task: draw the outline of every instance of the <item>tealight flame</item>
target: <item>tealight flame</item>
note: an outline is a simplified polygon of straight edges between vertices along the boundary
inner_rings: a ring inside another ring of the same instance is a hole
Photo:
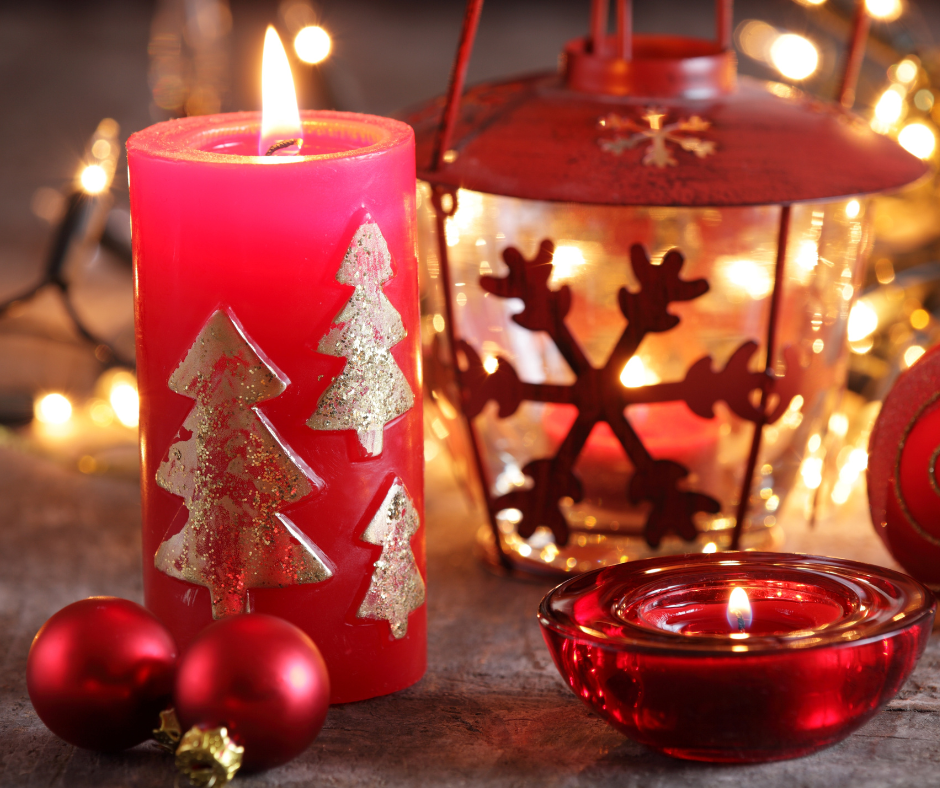
[[[727,617],[730,626],[737,632],[745,632],[752,622],[752,612],[748,596],[745,590],[741,587],[734,587],[731,593],[728,604]]]
[[[303,143],[303,132],[298,109],[295,89],[286,53],[278,35],[273,26],[268,26],[265,37],[262,67],[262,124],[259,145],[259,155],[296,155]],[[272,146],[284,145],[273,151]],[[282,144],[289,140],[294,140],[289,145]]]

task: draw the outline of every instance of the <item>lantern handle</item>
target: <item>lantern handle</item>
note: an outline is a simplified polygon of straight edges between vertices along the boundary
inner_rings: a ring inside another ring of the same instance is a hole
[[[444,157],[450,147],[466,76],[484,0],[468,0],[456,56],[451,73],[443,114],[435,139],[431,162],[431,171],[439,170],[444,161]]]
[[[865,0],[856,0],[856,6],[852,26],[852,30],[846,62],[839,90],[838,99],[844,109],[851,109],[854,104],[856,88],[865,52],[870,24],[870,19]]]
[[[430,166],[431,171],[438,171],[444,163],[452,141],[466,79],[469,62],[473,47],[484,0],[468,0],[466,7],[459,43],[451,73],[441,120],[435,137]],[[616,59],[631,61],[633,48],[632,0],[617,0]],[[594,55],[603,55],[607,39],[606,33],[609,17],[609,0],[593,0],[591,8],[589,45]],[[731,50],[733,10],[733,0],[716,0],[716,39],[721,51]]]

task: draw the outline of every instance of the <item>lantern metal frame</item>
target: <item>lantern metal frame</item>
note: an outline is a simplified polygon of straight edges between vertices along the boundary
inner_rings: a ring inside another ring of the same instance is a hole
[[[872,165],[861,173],[847,169],[814,178],[808,165],[803,167],[792,185],[768,185],[759,179],[741,188],[718,191],[714,174],[706,172],[700,184],[662,177],[655,188],[642,190],[634,183],[621,187],[622,180],[606,179],[605,167],[580,160],[572,164],[585,178],[541,177],[533,165],[516,163],[518,151],[506,151],[512,130],[501,133],[485,110],[487,85],[464,92],[467,70],[482,9],[482,0],[468,0],[446,98],[423,107],[408,118],[416,128],[419,177],[431,185],[444,303],[444,336],[447,348],[437,347],[431,352],[445,356],[455,376],[463,420],[484,499],[498,563],[510,573],[518,568],[503,547],[496,514],[506,506],[497,503],[489,484],[474,417],[488,400],[495,400],[510,413],[521,396],[504,391],[519,383],[510,367],[503,376],[498,368],[491,381],[481,380],[479,361],[456,333],[446,222],[457,213],[459,188],[531,199],[599,204],[704,207],[776,204],[780,206],[773,280],[762,371],[727,375],[738,388],[736,413],[754,424],[729,548],[738,549],[751,502],[751,491],[765,426],[778,418],[795,392],[793,376],[774,374],[778,327],[792,204],[890,190],[922,177],[927,168],[886,138],[873,141],[862,134],[848,158],[854,162],[868,154]],[[674,100],[667,111],[680,110],[682,97],[713,98],[735,92],[736,63],[732,47],[732,0],[716,0],[716,34],[714,42],[667,36],[633,36],[630,0],[616,0],[616,33],[607,35],[609,0],[592,0],[589,36],[568,43],[563,56],[563,76],[570,94]],[[813,102],[813,117],[805,111],[796,125],[781,132],[795,137],[812,122],[831,138],[837,125],[869,129],[851,113],[870,23],[863,0],[858,0],[837,103]],[[551,246],[542,245],[541,258],[526,262],[514,249],[505,254],[518,255],[517,266],[505,280],[482,276],[481,287],[497,295],[523,296],[527,310],[541,311],[542,331],[550,323],[563,323],[567,305],[547,288],[546,262],[551,271]],[[542,87],[541,76],[488,86],[510,94],[515,89],[523,98],[498,97],[492,102],[518,106]],[[473,94],[481,98],[458,140],[462,106]],[[777,157],[765,170],[789,171],[786,155]],[[624,447],[639,439],[627,424],[630,434],[618,435]],[[537,122],[540,117],[531,113],[518,123]],[[761,161],[761,151],[748,151],[752,162]],[[730,398],[715,390],[712,402]],[[678,512],[678,519],[691,518],[691,512]],[[618,381],[603,381],[612,391]],[[754,394],[756,407],[745,402]],[[674,482],[665,492],[677,493]],[[476,155],[464,155],[474,145]],[[660,305],[663,315],[670,299]]]

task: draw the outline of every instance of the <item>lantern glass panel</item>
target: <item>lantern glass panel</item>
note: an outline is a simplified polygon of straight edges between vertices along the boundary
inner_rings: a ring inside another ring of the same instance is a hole
[[[642,244],[655,266],[674,248],[685,258],[680,275],[684,280],[706,279],[707,293],[669,307],[680,323],[668,331],[647,334],[619,376],[623,385],[639,389],[682,380],[695,362],[708,355],[715,370],[722,369],[744,342],[758,343],[747,369],[763,370],[777,254],[781,207],[691,208],[610,206],[537,201],[459,190],[456,212],[444,222],[456,336],[468,342],[491,372],[504,359],[525,383],[571,385],[576,377],[548,333],[527,331],[512,320],[523,302],[483,291],[479,277],[508,275],[502,252],[512,246],[531,260],[544,238],[555,243],[551,288],[570,287],[573,301],[565,323],[593,366],[603,367],[627,323],[618,305],[618,291],[640,289],[630,262],[631,245]],[[696,514],[699,536],[692,544],[670,534],[654,550],[642,534],[650,504],[632,504],[627,491],[634,466],[606,423],[596,424],[574,467],[583,488],[583,500],[561,499],[561,507],[572,532],[567,544],[558,544],[547,527],[539,527],[528,540],[517,535],[518,510],[502,509],[496,514],[503,546],[517,565],[535,571],[578,571],[663,553],[727,548],[755,425],[734,414],[724,401],[715,404],[713,419],[694,414],[682,400],[629,404],[625,416],[653,458],[675,460],[690,471],[679,487],[707,494],[722,504],[718,515]],[[779,542],[777,517],[807,451],[810,436],[823,433],[845,377],[847,318],[862,277],[871,237],[865,199],[793,205],[781,288],[774,371],[778,375],[802,373],[799,391],[781,417],[765,428],[741,548],[768,548]],[[578,413],[572,404],[524,401],[512,415],[500,419],[493,401],[474,420],[486,484],[492,499],[532,484],[522,470],[532,460],[554,456]],[[418,202],[419,252],[423,270],[424,335],[432,400],[437,403],[438,437],[446,436],[458,456],[470,448],[457,415],[458,397],[430,344],[444,329],[445,306],[435,216],[430,187],[421,183]]]

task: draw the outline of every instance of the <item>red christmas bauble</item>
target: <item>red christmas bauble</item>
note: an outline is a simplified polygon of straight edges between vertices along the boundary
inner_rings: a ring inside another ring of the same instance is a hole
[[[873,524],[894,558],[913,576],[934,589],[940,588],[940,475],[938,465],[940,453],[940,346],[929,351],[906,372],[900,376],[885,400],[873,430],[869,446],[868,493]]]
[[[279,618],[260,614],[245,614],[219,620],[208,627],[196,638],[180,662],[174,693],[175,708],[183,731],[196,727],[203,729],[225,727],[233,740],[245,749],[242,767],[247,770],[265,769],[287,762],[301,753],[316,737],[323,725],[329,705],[330,689],[326,665],[316,645],[301,629]]]
[[[37,633],[27,659],[27,690],[38,716],[53,733],[75,746],[100,751],[115,751],[136,745],[152,736],[153,730],[159,726],[159,713],[170,705],[177,657],[177,648],[172,636],[154,615],[134,602],[112,597],[92,597],[69,605],[52,616]]]

